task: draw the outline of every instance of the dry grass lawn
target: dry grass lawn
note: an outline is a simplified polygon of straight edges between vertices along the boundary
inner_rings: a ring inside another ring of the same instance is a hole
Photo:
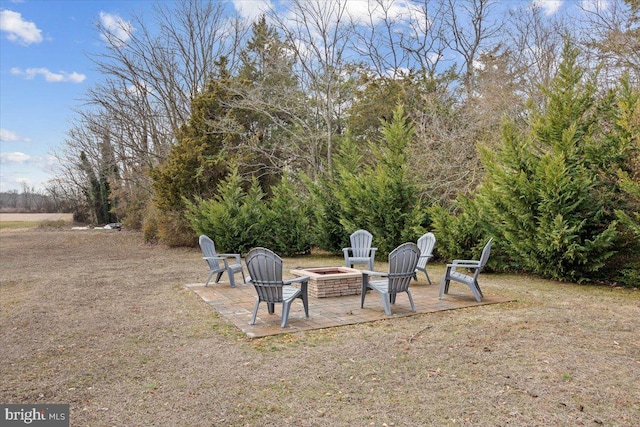
[[[0,403],[69,403],[72,426],[578,426],[637,426],[640,414],[640,291],[564,284],[518,275],[483,275],[484,292],[515,298],[514,302],[250,340],[182,285],[205,281],[207,271],[197,248],[176,250],[142,244],[140,235],[132,232],[51,230],[29,230],[0,233]],[[433,264],[431,278],[439,281],[443,265]],[[285,271],[300,260],[285,259]]]

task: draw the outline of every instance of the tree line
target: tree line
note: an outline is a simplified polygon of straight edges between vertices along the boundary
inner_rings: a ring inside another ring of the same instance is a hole
[[[495,269],[527,271],[547,277],[580,281],[609,279],[624,283],[638,283],[639,176],[640,3],[636,0],[581,3],[572,16],[550,16],[528,2],[515,9],[491,0],[418,0],[400,14],[397,1],[369,1],[366,15],[354,15],[347,1],[291,0],[284,11],[268,11],[253,23],[242,20],[224,2],[190,1],[158,4],[150,18],[134,17],[131,30],[119,36],[99,27],[108,47],[93,60],[105,79],[87,92],[87,108],[79,111],[59,157],[63,166],[49,190],[68,195],[95,222],[112,222],[116,216],[125,226],[142,230],[145,238],[174,246],[195,244],[198,233],[210,233],[222,250],[243,251],[254,245],[269,246],[280,253],[304,253],[316,245],[335,253],[357,227],[372,230],[383,253],[429,229],[437,233],[439,256],[453,259],[481,247],[488,235],[496,237]]]

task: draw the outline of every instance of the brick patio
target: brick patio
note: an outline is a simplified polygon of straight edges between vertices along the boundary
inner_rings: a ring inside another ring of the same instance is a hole
[[[184,285],[198,295],[224,318],[233,324],[248,336],[252,338],[353,324],[461,308],[506,302],[511,299],[486,294],[481,303],[476,302],[468,288],[452,282],[449,292],[442,300],[438,300],[439,281],[431,285],[424,281],[413,281],[410,287],[416,308],[417,313],[412,312],[406,294],[399,294],[395,305],[392,305],[392,316],[386,316],[378,293],[370,291],[366,298],[364,308],[360,309],[360,295],[354,295],[324,298],[316,298],[309,296],[309,319],[305,319],[301,299],[296,299],[292,304],[286,328],[281,328],[281,305],[276,305],[275,315],[268,315],[266,304],[261,304],[255,326],[249,324],[256,298],[256,292],[251,284],[242,284],[240,279],[235,288],[231,288],[227,282],[211,283],[206,289],[203,283]]]

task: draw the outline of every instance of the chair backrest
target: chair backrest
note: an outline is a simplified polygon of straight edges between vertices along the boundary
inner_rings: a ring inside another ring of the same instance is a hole
[[[493,238],[490,238],[483,250],[479,261],[479,267],[475,272],[474,277],[477,279],[478,276],[486,264],[489,258],[491,250],[491,246]]]
[[[420,250],[416,244],[412,242],[407,242],[397,247],[390,253],[388,258],[389,266],[389,293],[405,292],[408,288],[416,268],[420,254]]]
[[[366,257],[370,256],[370,250],[372,243],[372,234],[365,230],[360,229],[351,234],[350,240],[352,251],[354,257]]]
[[[260,300],[272,303],[283,302],[282,260],[278,255],[266,248],[258,247],[250,250],[245,258],[247,269],[251,278],[251,282],[254,286]]]
[[[425,256],[432,255],[436,239],[433,233],[429,232],[420,237],[417,242],[417,245],[420,250],[421,256],[418,261],[417,267],[425,268],[426,264],[430,260]]]
[[[204,257],[215,257],[216,255],[215,245],[212,239],[205,235],[201,235],[199,238],[199,243],[202,253]],[[217,259],[206,259],[210,269],[217,269],[220,265],[220,261]]]

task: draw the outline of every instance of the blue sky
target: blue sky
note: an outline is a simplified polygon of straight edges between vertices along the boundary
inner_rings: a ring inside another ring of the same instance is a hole
[[[98,53],[104,46],[95,25],[99,20],[120,19],[127,21],[133,13],[143,13],[156,2],[150,0],[0,0],[0,191],[22,191],[25,185],[30,189],[43,190],[45,182],[53,177],[54,152],[62,147],[76,109],[80,109],[86,90],[99,81],[100,77],[94,70],[89,55]],[[230,0],[231,4],[243,15],[252,19],[265,6],[281,0]],[[563,0],[534,0],[549,12],[554,14],[563,4]],[[367,0],[351,0],[355,11]],[[507,3],[511,2],[532,0],[503,0]]]
[[[103,45],[98,35],[95,24],[101,13],[113,16],[129,16],[132,11],[151,6],[151,2],[141,1],[58,1],[54,0],[16,1],[0,0],[0,7],[0,175],[0,191],[22,190],[25,184],[30,188],[41,190],[45,182],[52,177],[53,153],[63,142],[75,109],[82,105],[82,99],[87,90],[99,77],[94,71],[88,54],[98,52]]]

